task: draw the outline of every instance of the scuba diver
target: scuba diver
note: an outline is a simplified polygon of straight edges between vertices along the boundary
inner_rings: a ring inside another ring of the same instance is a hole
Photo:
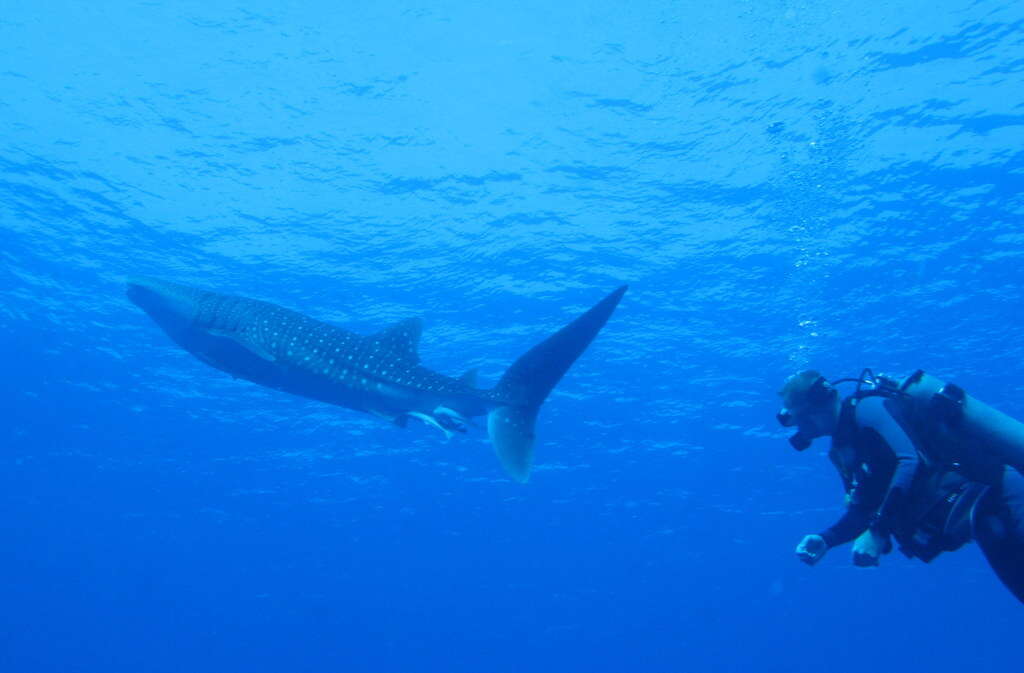
[[[859,566],[878,565],[880,556],[891,551],[893,537],[907,556],[929,562],[944,551],[954,551],[974,539],[1002,583],[1024,604],[1024,425],[969,396],[960,387],[918,371],[901,382],[866,370],[857,378],[829,382],[817,372],[809,369],[788,377],[780,393],[784,405],[776,417],[783,426],[797,428],[789,443],[801,452],[816,438],[829,436],[832,440],[829,457],[841,476],[848,506],[839,521],[820,533],[805,536],[796,548],[797,558],[813,566],[833,547],[853,541],[853,563]],[[844,399],[835,386],[841,383],[856,383],[855,391]]]

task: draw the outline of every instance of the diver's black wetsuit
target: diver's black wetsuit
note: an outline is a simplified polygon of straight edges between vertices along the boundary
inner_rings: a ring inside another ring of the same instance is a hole
[[[830,455],[840,473],[849,498],[847,510],[836,523],[820,534],[830,547],[853,540],[870,527],[887,539],[891,532],[903,540],[912,534],[925,507],[936,500],[935,486],[939,483],[931,469],[923,462],[916,446],[907,430],[897,419],[899,412],[893,401],[877,396],[843,404]],[[1007,466],[1002,473],[1002,479],[985,493],[975,509],[973,536],[1000,580],[1020,601],[1024,603],[1024,475]]]

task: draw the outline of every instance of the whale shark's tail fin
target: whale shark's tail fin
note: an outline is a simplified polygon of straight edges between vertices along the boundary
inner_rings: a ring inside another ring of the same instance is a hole
[[[589,310],[517,359],[505,373],[493,392],[503,404],[490,411],[487,420],[488,431],[502,465],[508,474],[516,481],[526,482],[532,461],[535,420],[541,404],[577,358],[582,354],[605,324],[628,288],[622,285]]]

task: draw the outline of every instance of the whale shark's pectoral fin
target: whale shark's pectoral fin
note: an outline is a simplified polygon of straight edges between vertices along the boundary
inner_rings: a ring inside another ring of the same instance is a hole
[[[222,338],[229,339],[252,353],[258,357],[269,362],[276,362],[276,357],[258,346],[244,339],[239,339],[237,334],[221,330],[211,329],[206,331],[212,335]]]

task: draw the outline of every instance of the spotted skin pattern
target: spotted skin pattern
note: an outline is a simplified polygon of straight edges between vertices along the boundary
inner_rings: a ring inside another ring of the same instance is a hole
[[[438,406],[454,409],[464,416],[480,415],[501,400],[489,391],[475,390],[459,379],[448,377],[421,366],[416,352],[421,329],[419,319],[406,320],[376,335],[362,336],[264,301],[199,290],[162,281],[137,281],[129,291],[145,310],[164,296],[187,297],[182,303],[187,307],[177,342],[204,361],[235,376],[292,393],[375,414],[403,423],[411,411],[434,418]],[[158,304],[148,313],[160,312]]]

